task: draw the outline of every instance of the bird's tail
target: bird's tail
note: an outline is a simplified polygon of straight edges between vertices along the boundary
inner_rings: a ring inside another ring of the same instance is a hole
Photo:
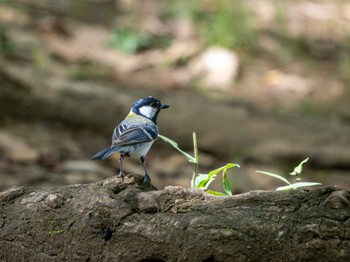
[[[91,160],[103,160],[107,158],[114,153],[118,151],[119,148],[117,147],[108,147],[100,151],[93,156],[92,156]]]

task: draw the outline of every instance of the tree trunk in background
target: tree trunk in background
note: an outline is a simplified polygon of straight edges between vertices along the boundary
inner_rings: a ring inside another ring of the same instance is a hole
[[[327,187],[308,190],[297,190],[273,192],[256,191],[230,197],[213,197],[200,190],[169,186],[159,192],[150,185],[145,188],[142,184],[142,177],[128,175],[123,182],[114,177],[98,183],[47,188],[30,188],[16,187],[0,193],[0,261],[7,261],[350,261],[350,193],[335,187]]]
[[[87,83],[78,83],[54,77],[38,78],[29,70],[15,66],[0,64],[0,81],[2,85],[0,95],[0,102],[4,110],[0,114],[0,118],[13,117],[17,119],[42,119],[46,121],[58,121],[73,128],[93,129],[98,132],[102,132],[108,137],[115,126],[128,112],[132,103],[141,97],[151,95],[160,97],[164,103],[168,104],[172,107],[158,117],[160,133],[169,137],[178,142],[185,148],[192,148],[192,132],[196,130],[200,148],[204,151],[225,158],[238,157],[268,163],[274,163],[295,160],[299,161],[310,155],[312,165],[320,167],[350,169],[350,127],[344,124],[331,125],[321,120],[298,117],[285,114],[276,114],[264,112],[260,112],[255,108],[241,102],[231,100],[227,101],[209,99],[196,93],[183,91],[163,93],[159,91],[155,91],[151,94],[149,90],[122,89],[110,86],[97,86]]]

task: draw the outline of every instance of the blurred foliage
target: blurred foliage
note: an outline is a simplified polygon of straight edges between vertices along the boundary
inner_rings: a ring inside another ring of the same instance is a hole
[[[199,16],[195,21],[198,27],[199,32],[206,45],[217,45],[228,48],[239,50],[253,51],[257,49],[257,32],[255,29],[251,18],[252,14],[240,1],[228,1],[222,0],[220,1],[213,1],[212,5],[213,5],[212,9],[205,12],[203,16]]]
[[[132,54],[146,49],[155,48],[164,48],[168,47],[171,43],[172,37],[168,35],[163,36],[159,36],[148,33],[139,33],[136,29],[128,28],[123,29],[114,29],[108,43],[108,47],[117,48],[123,52]]]
[[[14,45],[10,38],[9,38],[6,26],[4,24],[0,23],[0,56],[7,56],[13,54],[14,50]]]
[[[122,51],[126,53],[136,53],[136,51],[142,48],[144,48],[149,44],[151,37],[150,35],[146,34],[139,34],[136,32],[132,30],[126,29],[119,30],[113,29],[112,34],[108,44],[109,47],[120,49]]]
[[[49,15],[60,17],[87,21],[92,24],[99,22],[112,27],[111,34],[107,45],[130,54],[136,53],[155,48],[168,48],[176,36],[176,21],[184,18],[191,20],[190,27],[194,26],[192,36],[199,40],[200,48],[211,46],[219,46],[228,48],[245,54],[241,58],[242,69],[250,60],[256,60],[256,53],[264,54],[267,50],[267,57],[280,66],[299,60],[313,70],[317,67],[317,63],[330,61],[333,66],[335,77],[350,87],[350,58],[349,33],[345,29],[340,39],[335,38],[315,39],[309,38],[307,34],[291,35],[288,26],[290,19],[288,15],[288,4],[282,1],[272,1],[273,15],[271,19],[275,22],[272,28],[265,28],[258,25],[251,2],[235,0],[195,0],[191,1],[181,0],[140,3],[136,1],[130,1],[122,8],[118,5],[114,6],[111,1],[84,1],[80,3],[71,3],[67,0],[57,2],[57,5],[49,5],[45,2],[37,3],[26,1],[16,4],[10,0],[0,0],[1,3],[13,6],[18,6],[36,18]],[[5,25],[0,23],[0,56],[7,56],[15,54],[14,49],[19,47],[10,38]],[[73,70],[71,77],[79,79],[92,78],[95,72],[91,66],[84,64],[82,70]],[[47,62],[39,51],[33,53],[34,60],[43,68],[47,68]],[[188,56],[177,60],[175,66],[184,65],[188,62]],[[262,38],[271,40],[270,47],[265,48]],[[102,78],[108,73],[100,71],[95,75]],[[157,24],[162,25],[158,32]],[[150,12],[144,10],[146,5]],[[67,11],[63,16],[62,10]]]
[[[240,1],[216,0],[204,1],[196,0],[192,1],[178,0],[170,2],[162,8],[160,18],[163,22],[184,17],[189,18],[193,21],[199,36],[204,46],[210,46],[214,45],[223,47],[252,52],[258,48],[257,42],[258,32],[254,25],[252,18],[252,13],[245,4]],[[113,29],[111,37],[108,45],[111,47],[117,48],[126,53],[134,53],[151,48],[166,48],[171,44],[173,37],[169,35],[155,35],[145,32],[139,32],[138,23],[141,23],[140,17],[134,14],[130,14],[130,24],[122,27]]]
[[[350,47],[348,48],[343,48],[339,51],[338,56],[338,69],[340,76],[349,89],[350,87]]]
[[[82,61],[79,65],[75,65],[70,67],[69,73],[69,77],[72,79],[77,80],[100,81],[107,81],[111,79],[111,73],[109,69],[100,65],[96,65],[88,61]]]
[[[184,17],[191,18],[197,29],[199,35],[204,45],[207,46],[215,45],[238,50],[256,51],[257,47],[257,32],[252,19],[252,13],[242,1],[216,0],[203,1],[197,0],[192,1],[178,0],[179,1],[174,1],[166,7],[163,15],[173,18],[179,18]]]

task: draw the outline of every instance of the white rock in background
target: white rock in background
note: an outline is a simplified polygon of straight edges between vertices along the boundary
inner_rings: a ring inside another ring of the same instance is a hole
[[[189,71],[191,72],[193,79],[198,79],[198,83],[200,87],[207,90],[226,91],[230,90],[235,79],[238,73],[239,63],[239,59],[237,54],[231,50],[225,48],[219,47],[211,47],[207,49],[189,64]]]

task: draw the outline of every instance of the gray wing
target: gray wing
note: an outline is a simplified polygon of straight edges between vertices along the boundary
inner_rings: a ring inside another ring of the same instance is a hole
[[[158,131],[156,126],[150,127],[152,126],[129,126],[123,125],[121,124],[115,128],[112,138],[112,146],[123,146],[128,145],[148,142],[152,141],[156,139],[158,135]]]

